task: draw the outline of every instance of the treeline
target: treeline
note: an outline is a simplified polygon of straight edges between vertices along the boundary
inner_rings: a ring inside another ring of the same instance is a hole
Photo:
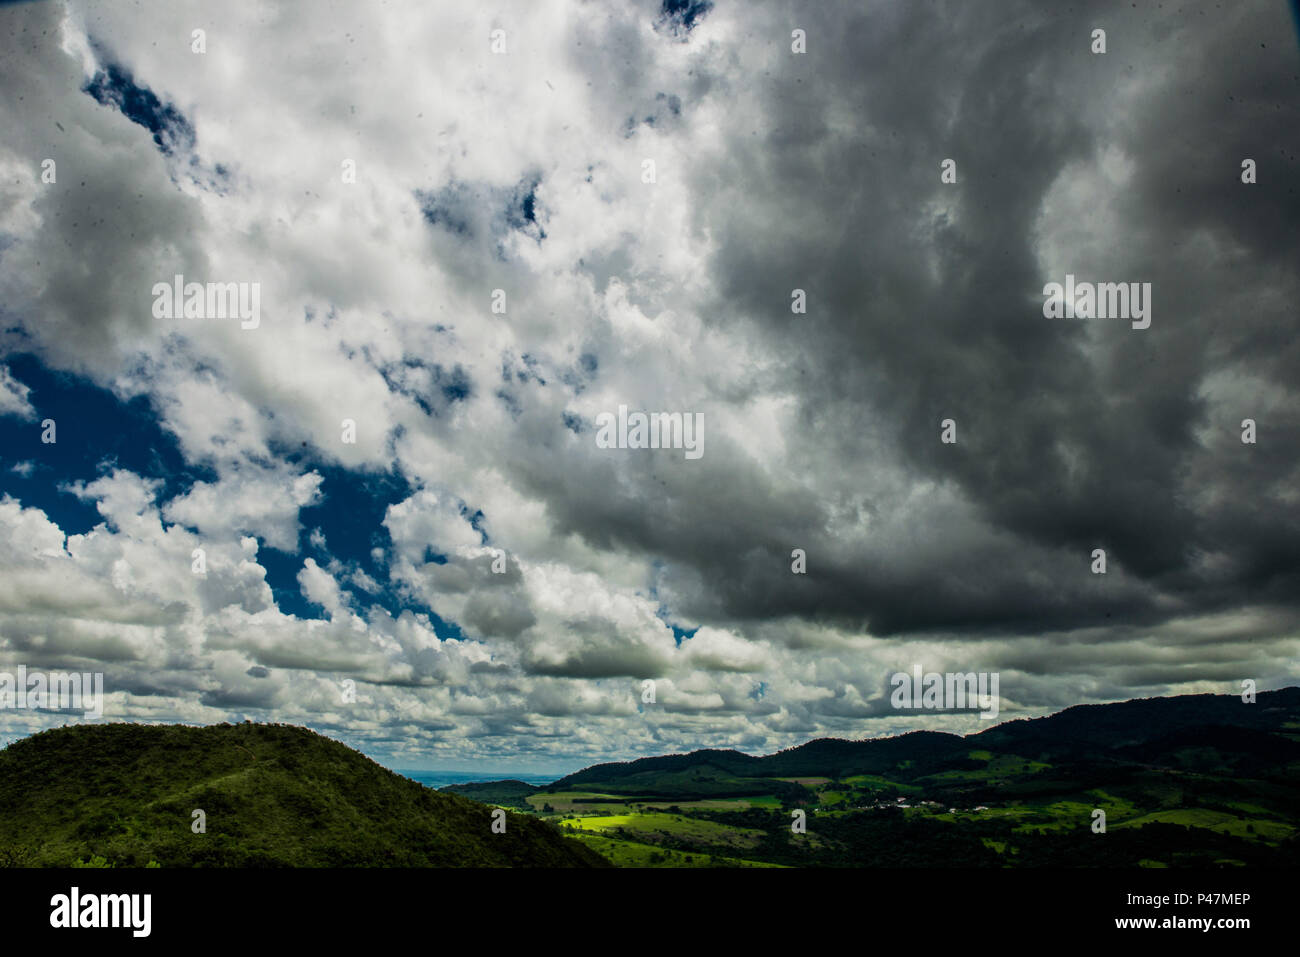
[[[757,848],[744,852],[747,858],[792,866],[866,867],[1136,867],[1142,862],[1157,862],[1176,867],[1218,867],[1229,861],[1258,867],[1294,867],[1300,864],[1300,844],[1295,837],[1278,848],[1202,828],[1156,823],[1095,834],[1087,827],[1061,831],[1016,831],[1014,822],[992,818],[953,822],[907,816],[901,809],[883,808],[871,811],[820,817],[808,815],[806,835],[792,834],[790,814],[759,809],[733,812],[697,812],[694,816],[731,826],[761,830],[765,835]],[[707,850],[707,846],[676,840],[673,847],[684,850]],[[1002,846],[1001,851],[989,845],[986,840]]]

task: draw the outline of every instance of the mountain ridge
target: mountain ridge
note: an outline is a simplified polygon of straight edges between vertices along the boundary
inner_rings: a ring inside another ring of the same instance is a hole
[[[882,756],[923,744],[933,757],[956,754],[985,744],[1024,749],[1047,746],[1048,751],[1061,749],[1060,729],[1068,729],[1073,740],[1116,748],[1149,739],[1149,732],[1127,741],[1105,734],[1119,720],[1126,723],[1141,717],[1150,729],[1152,720],[1160,717],[1154,727],[1220,726],[1218,721],[1205,721],[1207,708],[1234,727],[1267,728],[1270,715],[1280,707],[1300,708],[1300,686],[1259,693],[1255,704],[1245,704],[1239,695],[1204,694],[1130,699],[1126,701],[1076,705],[1042,717],[1012,719],[985,730],[962,735],[943,731],[917,730],[898,735],[859,739],[823,737],[764,755],[752,755],[733,749],[709,749],[596,764],[572,773],[541,787],[549,792],[603,780],[616,780],[642,773],[713,764],[730,773],[761,773],[770,766],[781,767],[781,777],[825,772],[826,766],[799,762],[837,752],[863,757],[875,750]],[[1100,731],[1097,718],[1106,718]]]
[[[493,809],[469,799],[433,790],[387,769],[347,745],[301,727],[267,724],[193,726],[111,723],[64,726],[16,741],[0,752],[0,863],[56,867],[97,861],[105,866],[450,866],[501,867],[605,866],[605,861],[542,820],[528,815],[505,814],[505,833],[493,831]]]

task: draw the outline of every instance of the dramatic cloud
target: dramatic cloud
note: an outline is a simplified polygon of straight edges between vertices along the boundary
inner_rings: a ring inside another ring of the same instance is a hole
[[[972,714],[920,717],[889,707],[888,675],[910,669],[1000,672],[1003,718],[1139,695],[1294,684],[1300,647],[1300,322],[1300,47],[1285,4],[1240,4],[1183,14],[1117,3],[1047,11],[1034,4],[577,2],[246,8],[177,3],[109,7],[72,0],[0,6],[0,666],[105,672],[105,720],[214,721],[249,718],[310,724],[398,765],[572,768],[593,760],[710,746],[771,751],[817,735],[869,736],[920,727],[977,728]],[[1045,285],[1149,282],[1150,321],[1045,318]],[[606,447],[597,419],[620,410],[703,416],[702,449]],[[33,731],[68,715],[8,711],[7,733]]]

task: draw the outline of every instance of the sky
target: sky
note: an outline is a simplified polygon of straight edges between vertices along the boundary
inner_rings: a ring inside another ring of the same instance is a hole
[[[304,724],[396,767],[567,772],[595,762],[711,747],[767,754],[821,736],[864,738],[926,728],[966,733],[988,726],[976,714],[900,711],[889,700],[894,672],[988,672],[1000,676],[1000,720],[1037,716],[1081,703],[1295,685],[1300,678],[1300,312],[1300,45],[1288,4],[743,2],[538,0],[489,3],[96,4],[72,0],[0,5],[0,668],[103,673],[106,721],[209,723],[250,720]],[[1149,322],[1046,316],[1046,286],[1068,280],[1145,287]],[[600,426],[623,407],[700,421],[699,449],[611,447]],[[257,290],[257,317],[187,316],[158,303],[175,278]],[[0,711],[3,740],[87,718],[62,711]]]

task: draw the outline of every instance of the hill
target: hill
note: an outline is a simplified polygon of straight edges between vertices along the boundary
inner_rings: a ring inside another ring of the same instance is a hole
[[[1300,860],[1300,687],[1262,693],[1249,705],[1235,695],[1194,695],[1072,707],[1046,718],[1014,720],[967,736],[928,731],[868,740],[819,739],[764,757],[717,749],[597,765],[567,776],[523,800],[541,818],[556,821],[615,863],[654,866],[792,866],[1163,867],[1295,866]],[[807,833],[792,834],[792,813],[806,814]]]
[[[1236,695],[1197,695],[1133,700],[1108,704],[1075,706],[1045,718],[1012,720],[979,733],[965,736],[941,732],[919,731],[892,737],[861,740],[819,739],[771,755],[753,756],[732,750],[707,750],[591,766],[562,778],[545,788],[548,792],[598,788],[608,790],[681,796],[680,782],[692,780],[692,771],[703,777],[741,779],[735,787],[754,793],[754,782],[785,777],[821,776],[835,779],[858,775],[905,771],[909,777],[919,777],[967,761],[972,748],[1010,752],[1036,760],[1089,760],[1101,753],[1122,750],[1142,754],[1163,739],[1205,740],[1219,729],[1233,729],[1239,745],[1248,738],[1272,757],[1293,760],[1296,749],[1288,734],[1300,727],[1300,687],[1259,694],[1256,704],[1246,705]],[[711,781],[692,793],[718,795]],[[1230,761],[1236,749],[1223,748]],[[654,782],[671,782],[657,789]]]
[[[539,792],[542,788],[514,779],[486,782],[476,782],[448,785],[438,790],[443,792],[456,794],[482,803],[511,808],[530,808],[526,800],[529,796]]]
[[[111,866],[372,866],[539,867],[604,866],[604,860],[550,824],[528,815],[507,814],[505,834],[491,833],[491,809],[461,796],[434,791],[388,770],[342,744],[300,727],[250,724],[201,727],[118,724],[67,726],[22,739],[0,752],[0,863],[61,867],[99,859]],[[198,809],[206,814],[206,833],[192,833],[192,812]]]

